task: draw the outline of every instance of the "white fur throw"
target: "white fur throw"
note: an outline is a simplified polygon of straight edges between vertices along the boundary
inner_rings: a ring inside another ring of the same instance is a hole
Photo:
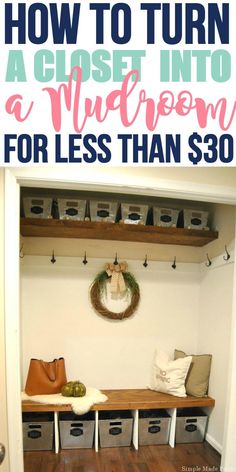
[[[55,394],[39,395],[29,396],[24,392],[22,392],[21,397],[22,400],[28,400],[33,401],[44,404],[57,405],[66,405],[71,404],[72,409],[75,414],[81,415],[87,413],[94,404],[101,403],[105,402],[108,399],[106,395],[102,394],[98,389],[92,388],[87,388],[85,397],[65,397],[60,394]]]

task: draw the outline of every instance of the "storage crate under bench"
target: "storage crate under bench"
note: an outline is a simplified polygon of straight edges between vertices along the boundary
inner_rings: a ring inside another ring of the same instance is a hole
[[[23,413],[22,417],[23,423],[23,447],[24,451],[45,450],[52,450],[53,446],[54,426],[54,419],[52,413],[37,412],[39,413]]]
[[[59,425],[61,445],[62,449],[83,448],[92,448],[93,444],[95,423],[94,416],[94,412],[89,412],[84,415],[77,415],[71,412],[60,413],[59,420]]]
[[[139,445],[147,445],[168,444],[169,440],[169,436],[171,420],[171,416],[167,412],[166,410],[156,410],[139,410]]]
[[[100,413],[98,422],[100,445],[102,447],[111,447],[130,446],[132,437],[133,418],[130,411],[120,411],[114,410],[116,411],[104,411]]]
[[[184,409],[177,410],[176,429],[176,443],[188,443],[203,442],[205,436],[208,418],[207,414],[199,408],[188,408]]]

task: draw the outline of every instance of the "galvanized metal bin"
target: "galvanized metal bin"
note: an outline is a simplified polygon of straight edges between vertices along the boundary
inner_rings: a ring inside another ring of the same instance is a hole
[[[155,226],[166,227],[176,227],[177,225],[178,218],[179,214],[179,210],[163,207],[153,207],[153,218],[154,224]]]
[[[23,447],[24,451],[45,450],[52,450],[53,444],[54,429],[53,414],[37,413],[23,413]]]
[[[59,417],[59,424],[61,447],[62,449],[85,448],[92,448],[93,444],[95,425],[94,412],[90,412],[84,415],[76,415],[72,413],[61,413]]]
[[[126,224],[132,224],[137,225],[141,224],[145,225],[147,217],[148,207],[147,205],[141,205],[134,203],[121,203],[121,222],[125,223]]]
[[[198,408],[193,408],[191,409],[181,409],[177,411],[176,430],[176,443],[188,443],[203,442],[205,436],[208,418],[205,412]]]
[[[117,210],[118,206],[117,202],[111,201],[102,201],[104,200],[95,201],[91,200],[89,204],[90,210],[90,215],[91,221],[95,221],[97,222],[102,221],[110,223],[115,223],[116,219]]]
[[[59,198],[57,199],[58,207],[59,219],[73,220],[78,221],[84,221],[85,217],[86,205],[86,200],[84,200],[73,198]]]
[[[40,196],[31,196],[23,197],[23,206],[24,214],[26,218],[41,218],[45,219],[52,218],[52,209],[53,199],[49,197],[45,197],[38,195]]]
[[[166,410],[139,410],[139,445],[149,445],[164,444],[168,444],[170,427],[171,418]]]
[[[132,437],[133,419],[130,411],[117,411],[111,412],[99,412],[99,429],[100,447],[113,447],[130,446]]]
[[[196,229],[200,230],[205,229],[209,229],[208,226],[208,212],[204,211],[187,209],[184,209],[183,213],[184,221],[184,228],[192,229]]]

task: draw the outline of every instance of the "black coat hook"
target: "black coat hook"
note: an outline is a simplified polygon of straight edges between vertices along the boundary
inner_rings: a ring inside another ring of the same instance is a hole
[[[114,263],[114,265],[118,265],[117,253],[116,252]]]
[[[143,266],[146,268],[148,265],[147,258],[147,254],[145,257],[145,262],[144,260]]]
[[[208,253],[206,254],[207,260],[206,264],[205,262],[206,267],[210,267],[212,265],[212,261],[210,259],[208,255]]]
[[[227,261],[230,259],[230,255],[227,249],[227,247],[225,244],[225,251],[226,255],[224,256],[223,257],[224,260]]]
[[[175,255],[173,263],[171,267],[174,269],[176,269],[176,257]]]
[[[56,259],[54,255],[54,249],[52,253],[51,263],[54,264],[56,261]]]
[[[23,243],[20,248],[20,250],[19,257],[23,259],[24,258],[23,245]]]
[[[88,262],[86,254],[86,253],[85,251],[84,256],[83,261],[82,261],[85,266]]]

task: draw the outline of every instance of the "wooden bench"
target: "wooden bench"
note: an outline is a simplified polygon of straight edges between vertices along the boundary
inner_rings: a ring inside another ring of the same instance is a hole
[[[210,407],[214,407],[215,403],[214,399],[208,396],[204,397],[195,397],[191,396],[183,397],[178,397],[153,391],[146,389],[125,389],[123,390],[105,390],[101,391],[109,398],[106,402],[94,405],[91,410],[95,411],[95,450],[98,451],[98,427],[99,411],[124,410],[131,410],[134,418],[133,437],[133,446],[138,450],[138,426],[139,410],[156,409],[166,409],[171,417],[171,425],[169,443],[173,448],[175,444],[175,431],[177,408]],[[70,404],[66,405],[51,405],[38,403],[28,400],[22,402],[22,412],[53,412],[55,424],[55,452],[59,452],[59,431],[58,412],[72,411]]]

